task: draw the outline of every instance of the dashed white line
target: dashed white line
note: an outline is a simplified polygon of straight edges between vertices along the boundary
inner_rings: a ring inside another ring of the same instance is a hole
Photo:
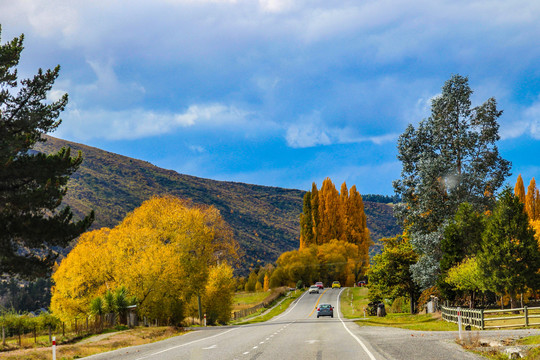
[[[175,346],[169,348],[140,358],[136,359],[137,360],[145,359],[168,351],[188,345],[202,341],[217,337],[235,330],[237,330],[240,328],[233,328],[228,330],[221,333],[204,338],[196,340],[182,344]]]

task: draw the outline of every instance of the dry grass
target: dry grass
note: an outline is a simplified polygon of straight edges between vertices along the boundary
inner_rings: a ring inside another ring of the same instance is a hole
[[[181,330],[173,327],[140,327],[134,329],[102,335],[97,335],[78,343],[57,346],[57,358],[62,359],[74,359],[88,356],[129,346],[135,346],[162,340],[185,333]],[[4,359],[13,360],[18,359],[43,360],[52,358],[52,351],[50,346],[45,347],[11,351],[0,353],[0,359]]]

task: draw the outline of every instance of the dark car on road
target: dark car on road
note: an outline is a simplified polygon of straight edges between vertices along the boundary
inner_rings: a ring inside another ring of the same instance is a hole
[[[317,318],[319,318],[321,316],[329,316],[333,318],[333,307],[329,304],[320,304],[317,308]]]

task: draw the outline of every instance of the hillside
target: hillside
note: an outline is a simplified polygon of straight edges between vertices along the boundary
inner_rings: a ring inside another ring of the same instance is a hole
[[[70,146],[73,154],[80,150],[83,154],[84,160],[78,171],[71,177],[64,203],[71,207],[76,215],[81,216],[94,208],[97,215],[92,228],[113,227],[121,221],[125,215],[153,196],[167,194],[190,199],[196,203],[213,205],[220,210],[223,217],[230,225],[245,255],[244,270],[259,263],[274,262],[281,253],[298,247],[299,229],[299,216],[302,210],[302,199],[304,191],[205,179],[182,174],[157,167],[147,162],[108,152],[84,145],[48,137],[48,141],[37,145],[35,149],[42,152],[50,153],[64,146]],[[374,240],[388,236],[392,236],[400,231],[392,215],[391,205],[369,202],[365,202],[365,208],[368,219],[368,226]]]

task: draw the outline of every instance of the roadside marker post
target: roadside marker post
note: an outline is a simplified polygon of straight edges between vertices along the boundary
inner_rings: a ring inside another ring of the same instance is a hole
[[[204,325],[206,328],[207,325],[206,312],[204,315]]]
[[[52,340],[52,360],[56,360],[56,337],[53,337]]]
[[[458,325],[459,339],[462,340],[462,325],[461,308],[459,307],[457,308],[458,320]]]

